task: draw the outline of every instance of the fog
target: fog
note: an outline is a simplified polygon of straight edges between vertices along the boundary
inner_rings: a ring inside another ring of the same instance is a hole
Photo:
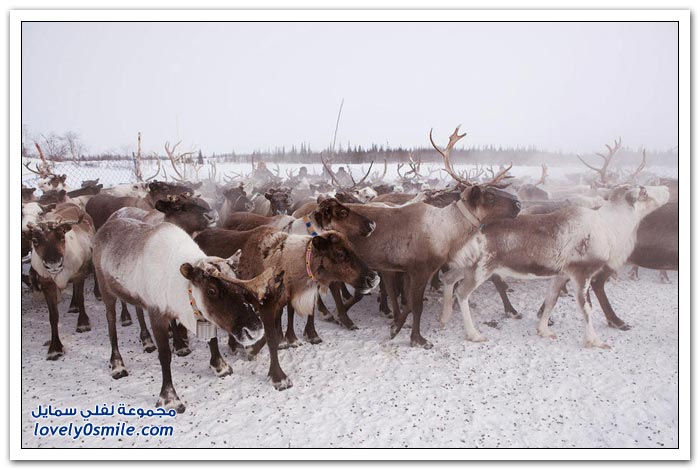
[[[620,135],[626,145],[665,150],[677,145],[678,111],[678,28],[674,23],[65,23],[24,23],[22,29],[22,121],[30,134],[76,131],[91,153],[135,147],[137,131],[142,131],[144,150],[162,152],[164,141],[182,140],[185,147],[201,148],[204,153],[242,152],[308,143],[316,150],[328,146],[332,139],[338,107],[345,100],[337,139],[343,144],[368,146],[372,143],[407,147],[428,145],[428,130],[433,126],[443,140],[459,122],[468,134],[464,145],[535,145],[543,149],[582,152],[597,150]]]

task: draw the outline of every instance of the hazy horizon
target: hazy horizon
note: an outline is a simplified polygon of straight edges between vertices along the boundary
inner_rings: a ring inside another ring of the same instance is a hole
[[[337,140],[343,145],[429,146],[428,131],[432,126],[439,143],[460,123],[467,134],[463,145],[528,146],[567,152],[595,152],[620,135],[625,146],[665,150],[678,145],[678,31],[676,23],[127,23],[24,23],[22,27],[22,119],[30,134],[75,131],[90,153],[135,149],[137,132],[143,132],[143,152],[163,152],[163,143],[182,140],[184,148],[200,148],[206,154],[298,147],[302,141],[319,150],[331,144],[340,100],[345,99]]]

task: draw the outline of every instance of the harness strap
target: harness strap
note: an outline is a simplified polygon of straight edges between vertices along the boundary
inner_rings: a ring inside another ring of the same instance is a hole
[[[456,204],[457,207],[463,216],[475,227],[480,231],[484,228],[485,224],[483,224],[479,218],[471,212],[463,201],[459,200]]]
[[[305,215],[303,218],[307,231],[312,237],[314,237],[318,236],[318,234],[311,220],[308,216],[309,215]]]
[[[312,282],[316,282],[316,278],[311,270],[311,265],[313,245],[313,238],[308,242],[305,257],[306,271],[308,276]]]

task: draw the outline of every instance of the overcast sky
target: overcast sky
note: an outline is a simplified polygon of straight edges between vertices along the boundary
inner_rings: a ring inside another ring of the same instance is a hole
[[[206,154],[297,145],[304,140],[318,150],[331,142],[340,100],[345,98],[338,136],[342,144],[428,145],[428,131],[432,126],[442,142],[457,123],[469,134],[464,144],[525,145],[589,153],[620,135],[625,144],[665,150],[677,145],[678,31],[674,23],[26,23],[22,27],[22,119],[30,133],[76,131],[92,153],[135,146],[137,132],[142,131],[144,149],[162,151],[164,141],[183,140],[183,147],[200,148]]]

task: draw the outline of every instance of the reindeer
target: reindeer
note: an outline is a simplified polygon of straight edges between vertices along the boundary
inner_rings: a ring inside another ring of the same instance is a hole
[[[36,197],[34,193],[36,190],[36,188],[28,188],[23,186],[21,190],[21,196],[22,202],[23,204],[36,201]]]
[[[109,219],[128,218],[144,222],[151,225],[157,225],[164,222],[170,223],[179,227],[192,237],[197,233],[216,225],[217,215],[203,199],[190,197],[189,192],[178,196],[170,196],[165,200],[157,200],[155,210],[147,211],[133,207],[124,207],[115,212]],[[186,356],[191,353],[187,338],[187,330],[173,321],[170,326],[172,331],[174,352],[179,356]],[[137,320],[140,326],[140,338],[145,352],[150,353],[156,349],[146,325],[142,309],[136,305]]]
[[[79,313],[76,332],[90,331],[89,319],[85,310],[83,293],[85,277],[89,271],[94,229],[91,218],[75,204],[68,203],[58,205],[53,212],[47,214],[45,220],[38,223],[28,222],[27,226],[32,246],[31,265],[36,274],[36,281],[46,300],[51,328],[51,339],[46,360],[56,360],[64,355],[64,349],[59,337],[58,328],[59,313],[58,304],[62,292],[69,282],[73,283],[75,301],[78,307]]]
[[[253,203],[248,197],[242,185],[240,185],[224,189],[221,193],[224,199],[223,203],[220,209],[220,221],[225,222],[230,215],[237,212],[250,212],[254,207]]]
[[[643,218],[638,229],[635,247],[628,261],[635,265],[630,272],[630,279],[638,281],[638,270],[640,266],[646,268],[660,270],[660,280],[664,283],[670,283],[666,270],[677,271],[679,262],[678,246],[679,242],[678,231],[678,202],[670,202]]]
[[[503,217],[516,217],[521,207],[516,197],[496,187],[506,175],[508,168],[499,174],[490,185],[473,184],[462,179],[453,170],[449,160],[449,155],[453,147],[465,134],[459,135],[459,125],[450,137],[448,147],[443,151],[434,146],[443,157],[446,171],[458,181],[467,185],[460,195],[460,199],[444,208],[439,208],[422,203],[410,204],[394,208],[349,204],[349,208],[375,222],[376,226],[371,237],[349,237],[359,256],[369,264],[371,268],[381,272],[396,314],[391,329],[392,339],[398,334],[407,318],[408,310],[402,312],[396,299],[396,289],[394,277],[383,273],[403,272],[408,286],[409,306],[413,316],[413,325],[411,333],[411,345],[428,349],[433,345],[420,334],[420,320],[423,307],[423,293],[428,282],[436,271],[460,252],[461,247],[478,232],[480,226]],[[345,306],[337,290],[331,288],[339,313],[345,314]],[[350,304],[357,301],[357,294]],[[429,137],[432,142],[432,129]]]
[[[645,216],[665,203],[668,198],[668,189],[663,187],[635,187],[623,186],[614,190],[609,202],[597,210],[574,207],[543,215],[523,215],[512,220],[504,219],[486,225],[482,230],[462,251],[451,267],[459,264],[459,268],[449,270],[442,278],[444,284],[443,307],[440,323],[443,328],[452,315],[452,298],[455,282],[461,281],[456,292],[468,341],[483,341],[487,339],[474,327],[468,301],[472,292],[494,273],[519,277],[548,277],[552,278],[537,329],[539,336],[556,338],[548,326],[549,317],[564,284],[570,279],[574,283],[576,301],[585,323],[585,347],[609,348],[598,336],[593,327],[590,301],[586,294],[595,276],[608,269],[615,271],[626,261],[634,246],[635,233],[640,222]]]
[[[303,316],[312,316],[319,288],[326,289],[331,282],[339,281],[351,284],[360,291],[365,292],[377,285],[379,279],[354,252],[346,237],[335,231],[324,232],[314,236],[295,235],[277,231],[271,227],[260,227],[249,231],[239,232],[213,228],[203,232],[194,239],[207,254],[223,256],[237,249],[242,249],[239,268],[242,278],[250,278],[269,268],[282,275],[283,288],[276,297],[272,297],[262,305],[261,314],[265,330],[265,335],[271,359],[269,374],[275,388],[280,391],[291,387],[292,383],[280,367],[277,354],[281,324],[281,316],[284,306]],[[250,355],[255,355],[265,345],[262,341],[246,351]],[[211,350],[218,352],[218,347]]]
[[[271,269],[248,281],[238,280],[235,274],[237,255],[226,259],[206,256],[185,231],[167,221],[155,226],[132,219],[116,218],[108,221],[96,234],[93,260],[97,277],[102,289],[107,316],[112,351],[110,361],[113,379],[120,379],[128,374],[118,348],[115,304],[119,297],[148,311],[158,350],[162,373],[162,386],[156,406],[183,412],[185,407],[173,387],[170,366],[171,356],[168,338],[168,323],[176,318],[191,331],[197,332],[199,322],[209,323],[233,335],[241,344],[252,345],[262,337],[264,332],[255,308],[271,294],[279,290],[279,282],[274,279]],[[228,371],[228,367],[222,359],[219,369]]]
[[[39,144],[34,142],[42,162],[35,165],[36,170],[34,170],[30,167],[28,162],[23,165],[27,170],[39,176],[39,181],[36,186],[42,191],[56,190],[59,191],[68,189],[65,183],[68,175],[58,175],[54,174],[54,165],[47,161]]]

